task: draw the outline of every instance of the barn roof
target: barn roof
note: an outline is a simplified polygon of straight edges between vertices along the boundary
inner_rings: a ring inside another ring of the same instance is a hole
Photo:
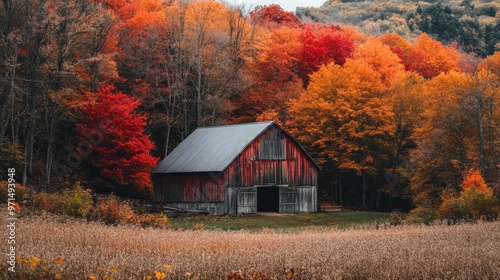
[[[271,126],[276,124],[272,121],[265,122],[220,126],[198,128],[183,141],[164,159],[153,169],[152,173],[180,173],[203,172],[222,172],[241,154],[246,147]]]

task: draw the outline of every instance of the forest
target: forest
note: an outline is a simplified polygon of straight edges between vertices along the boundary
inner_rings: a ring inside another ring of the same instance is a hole
[[[411,41],[424,33],[446,44],[456,44],[460,50],[478,55],[482,57],[493,54],[498,49],[500,41],[500,30],[497,25],[500,18],[500,5],[499,1],[483,0],[442,0],[438,1],[430,0],[421,1],[401,0],[391,0],[387,1],[381,0],[336,0],[325,2],[323,6],[318,8],[308,7],[298,7],[297,14],[302,20],[310,20],[327,24],[341,24],[359,28],[365,34],[377,36],[389,33],[396,33]]]
[[[4,0],[0,6],[0,177],[6,178],[8,168],[15,168],[16,181],[39,190],[56,191],[73,186],[77,182],[98,192],[113,192],[121,196],[149,197],[152,192],[150,170],[197,127],[273,120],[291,132],[321,166],[320,200],[367,209],[388,211],[396,209],[433,216],[437,210],[452,212],[459,200],[475,205],[498,205],[500,186],[500,52],[498,32],[499,8],[494,2],[465,1],[461,9],[474,9],[478,12],[469,20],[454,11],[447,20],[475,27],[457,32],[442,31],[433,13],[448,13],[447,4],[423,5],[407,11],[402,19],[410,31],[368,32],[364,21],[359,21],[360,29],[337,20],[314,22],[320,10],[298,10],[297,16],[275,5],[254,7],[233,6],[212,0],[104,0]],[[384,7],[399,7],[388,2]]]

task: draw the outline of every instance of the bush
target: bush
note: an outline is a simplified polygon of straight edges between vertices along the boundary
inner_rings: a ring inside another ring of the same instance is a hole
[[[62,205],[61,198],[59,195],[55,194],[48,194],[44,192],[42,192],[33,197],[33,205],[36,210],[43,210],[48,212],[57,213],[62,213]]]
[[[29,198],[29,189],[17,183],[15,183],[15,198],[16,202],[20,202]],[[7,203],[8,197],[8,181],[0,181],[0,202],[5,203]]]
[[[167,226],[168,220],[167,216],[165,214],[161,213],[162,214],[145,214],[138,216],[137,215],[137,220],[138,224],[144,227],[163,228]]]
[[[68,215],[78,217],[84,217],[88,213],[92,206],[92,202],[91,191],[87,189],[82,188],[79,182],[77,182],[74,189],[66,190],[62,193],[62,213]]]
[[[436,218],[435,207],[431,199],[430,199],[425,195],[421,195],[416,198],[419,206],[412,210],[410,214],[410,222],[422,223],[428,224],[430,223]]]
[[[107,224],[117,225],[121,223],[129,223],[135,219],[135,215],[132,209],[128,203],[119,201],[117,197],[112,194],[110,195],[99,199],[97,205],[89,211],[88,220],[96,220],[103,221]]]

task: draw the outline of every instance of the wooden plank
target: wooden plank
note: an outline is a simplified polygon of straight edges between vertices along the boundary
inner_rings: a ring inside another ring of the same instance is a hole
[[[299,194],[298,189],[294,187],[280,187],[279,190],[279,212],[282,213],[296,213],[298,212]]]
[[[237,213],[240,214],[247,213],[245,214],[256,213],[257,211],[257,188],[253,187],[248,187],[246,188],[238,188],[237,195]]]

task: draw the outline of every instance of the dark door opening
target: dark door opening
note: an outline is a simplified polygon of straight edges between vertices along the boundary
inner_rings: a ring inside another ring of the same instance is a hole
[[[279,212],[279,187],[273,187],[257,187],[257,212]]]

